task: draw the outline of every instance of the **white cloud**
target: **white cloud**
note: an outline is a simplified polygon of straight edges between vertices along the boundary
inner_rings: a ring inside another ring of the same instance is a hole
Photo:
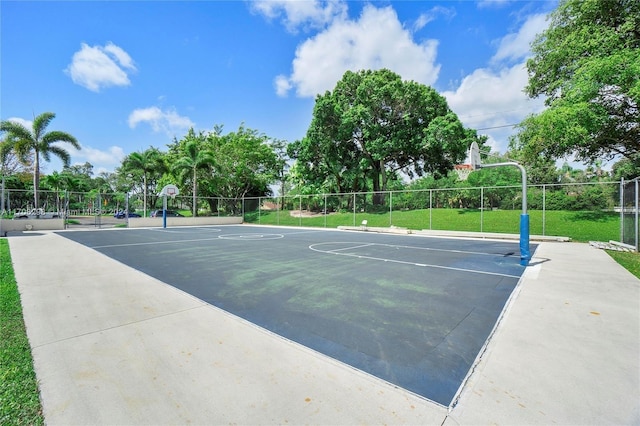
[[[413,28],[414,31],[419,31],[430,22],[436,20],[439,16],[443,16],[448,20],[452,19],[456,14],[455,8],[449,8],[441,6],[435,6],[428,11],[423,13],[418,17],[414,23]]]
[[[307,0],[303,1],[293,0],[256,0],[251,3],[251,7],[254,12],[261,14],[270,19],[275,19],[281,17],[284,25],[289,32],[295,32],[300,27],[314,29],[322,28],[333,21],[338,18],[345,18],[347,15],[347,6],[345,1],[341,0]]]
[[[88,161],[88,162],[105,170],[113,170],[120,165],[121,161],[125,156],[122,148],[115,146],[110,147],[107,151],[103,151],[83,145],[81,150],[75,149],[71,144],[59,142],[54,144],[67,151],[73,160],[73,164],[83,164]],[[53,166],[53,170],[62,170],[62,163],[57,156],[51,155],[51,163],[41,161],[41,171],[45,172]],[[34,122],[16,117],[10,117],[8,121],[19,123],[31,131]]]
[[[112,55],[121,66],[128,69],[135,70],[136,68],[131,57],[121,48],[117,46],[110,42],[104,47],[104,51]]]
[[[152,107],[136,109],[129,114],[128,121],[129,127],[134,128],[141,123],[148,123],[155,132],[163,132],[170,136],[174,136],[178,133],[196,125],[188,117],[179,115],[175,109],[168,109],[164,111],[157,107]]]
[[[478,9],[479,8],[485,8],[493,7],[497,8],[502,7],[506,5],[511,2],[513,1],[511,0],[479,0],[477,4]]]
[[[452,109],[466,126],[475,129],[485,129],[478,132],[489,137],[489,145],[495,150],[503,152],[508,148],[508,138],[516,132],[511,125],[520,123],[527,115],[538,113],[544,109],[544,99],[530,99],[523,91],[528,82],[528,74],[526,70],[526,60],[530,53],[529,47],[535,36],[546,28],[545,15],[531,15],[516,32],[508,34],[496,42],[497,49],[487,67],[477,69],[462,79],[457,89],[443,93]]]
[[[128,73],[135,72],[136,68],[132,59],[123,49],[110,42],[105,46],[90,46],[84,43],[81,44],[81,49],[74,53],[71,64],[64,70],[71,78],[73,82],[94,92],[98,92],[103,88],[114,86],[128,86],[130,82]]]
[[[283,75],[280,75],[275,78],[274,85],[275,86],[277,95],[283,97],[287,95],[289,91],[292,87],[287,77]]]
[[[67,144],[61,144],[60,146],[69,152],[70,155],[73,159],[74,164],[83,164],[87,162],[91,163],[96,168],[102,171],[108,170],[113,171],[116,167],[120,166],[122,161],[126,157],[123,148],[118,146],[112,146],[106,150],[101,150],[84,145],[79,151]]]
[[[26,129],[31,130],[32,130],[33,126],[33,121],[26,120],[18,117],[12,117],[7,119],[7,121],[9,121],[23,125]]]
[[[547,28],[548,24],[546,20],[546,14],[531,15],[520,28],[518,32],[509,34],[504,37],[500,40],[498,50],[491,60],[492,62],[509,61],[519,61],[530,55],[530,43],[534,40],[535,36],[543,31]]]
[[[413,41],[410,32],[404,29],[392,7],[379,9],[366,4],[358,21],[336,19],[327,29],[302,43],[296,50],[296,56],[293,62],[293,73],[289,76],[277,76],[275,83],[279,95],[284,96],[290,89],[295,88],[299,97],[312,97],[327,90],[331,90],[347,70],[376,69],[387,68],[399,74],[404,80],[413,80],[430,86],[436,81],[440,68],[435,62],[438,42],[432,39],[419,44]]]
[[[501,151],[505,151],[508,144],[508,138],[513,132],[512,124],[517,124],[529,114],[540,112],[544,107],[544,101],[540,99],[529,99],[523,90],[528,81],[528,76],[523,62],[513,66],[502,68],[496,71],[486,68],[478,69],[463,79],[459,87],[454,91],[447,91],[443,93],[447,100],[450,107],[467,127],[478,129],[495,128],[479,131],[480,134],[489,135],[491,148]]]
[[[486,68],[478,69],[463,79],[459,87],[454,91],[447,91],[443,93],[452,109],[460,116],[474,118],[488,115],[501,111],[509,111],[519,107],[522,102],[527,99],[522,90],[527,81],[527,74],[522,63],[509,68],[504,68],[496,72]]]

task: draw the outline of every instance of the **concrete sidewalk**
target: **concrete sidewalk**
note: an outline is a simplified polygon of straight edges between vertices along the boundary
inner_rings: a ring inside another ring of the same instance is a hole
[[[475,368],[452,408],[440,406],[244,321],[90,249],[52,233],[32,232],[8,238],[22,302],[47,424],[389,424],[640,424],[640,282],[602,251],[579,243],[541,243]]]

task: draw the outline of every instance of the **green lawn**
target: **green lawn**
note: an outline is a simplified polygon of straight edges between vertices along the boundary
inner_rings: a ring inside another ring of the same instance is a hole
[[[416,230],[427,229],[506,233],[519,233],[520,211],[506,210],[485,211],[458,209],[427,209],[373,213],[334,213],[309,217],[292,217],[288,211],[266,211],[245,213],[245,222],[276,225],[326,227],[333,228],[340,226],[359,226],[366,218],[370,227],[385,227],[394,226]],[[618,213],[608,212],[588,212],[548,211],[544,212],[536,210],[529,212],[530,222],[530,233],[534,235],[545,235],[569,237],[574,241],[581,242],[618,240],[620,233],[620,217]]]
[[[640,279],[640,253],[625,252],[613,251],[607,251],[610,256],[633,274]]]
[[[0,387],[0,425],[39,425],[44,424],[37,383],[33,365],[30,347],[26,334],[19,294],[14,276],[7,239],[0,238]]]

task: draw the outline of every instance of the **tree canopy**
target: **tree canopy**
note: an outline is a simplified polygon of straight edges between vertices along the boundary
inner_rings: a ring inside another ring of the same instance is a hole
[[[533,57],[527,61],[529,80],[526,92],[531,97],[545,96],[548,108],[540,114],[528,117],[519,126],[520,132],[512,141],[512,146],[523,150],[525,157],[531,160],[539,156],[556,159],[574,154],[577,160],[592,163],[599,159],[627,158],[635,163],[640,163],[640,3],[636,0],[563,0],[550,15],[550,25],[532,44]]]
[[[430,87],[411,81],[402,81],[400,76],[386,69],[374,71],[368,70],[357,72],[347,71],[332,92],[328,91],[316,98],[311,124],[304,139],[291,143],[288,152],[291,157],[297,160],[296,173],[302,179],[323,191],[330,192],[363,191],[369,189],[377,192],[386,190],[390,179],[400,172],[412,177],[430,173],[443,176],[464,158],[471,141],[477,139],[475,132],[464,128],[456,115],[450,110],[445,99]]]
[[[46,128],[55,117],[54,113],[46,112],[34,117],[31,130],[18,122],[8,120],[0,122],[0,132],[6,132],[6,138],[0,149],[0,158],[5,159],[10,151],[13,151],[22,163],[29,164],[33,159],[34,208],[39,209],[40,159],[49,162],[52,154],[60,158],[65,166],[70,166],[70,154],[62,147],[56,144],[60,142],[68,143],[78,150],[82,148],[75,138],[67,132],[55,131],[46,132]]]
[[[149,188],[155,188],[157,182],[168,169],[164,161],[164,155],[157,148],[151,147],[143,152],[134,152],[130,154],[124,159],[120,172],[131,176],[132,183],[135,185],[140,185],[140,179],[142,179],[143,205],[143,212],[146,217],[147,209],[147,201]],[[155,193],[152,197],[155,198]]]
[[[269,144],[269,137],[255,130],[247,128],[242,123],[236,131],[225,135],[215,134],[210,135],[208,142],[215,157],[215,161],[213,177],[216,195],[228,198],[238,199],[249,196],[262,196],[270,193],[269,185],[275,181],[278,176],[279,166],[275,152]]]
[[[201,131],[197,136],[192,127],[184,139],[184,143],[180,145],[182,155],[178,157],[176,161],[172,163],[172,171],[177,174],[183,184],[191,181],[192,189],[192,213],[194,217],[197,216],[197,189],[198,171],[202,170],[210,172],[215,160],[214,155],[204,146],[206,137]]]
[[[167,161],[173,165],[171,171],[183,193],[190,191],[194,197],[196,192],[199,197],[205,197],[212,212],[222,208],[231,211],[240,210],[240,200],[244,197],[256,197],[271,194],[269,186],[279,179],[283,179],[283,160],[277,157],[275,144],[281,146],[283,141],[275,141],[256,130],[248,128],[241,124],[237,131],[223,134],[221,125],[215,125],[213,131],[196,133],[191,129],[185,137],[168,145]],[[225,205],[219,207],[216,197],[226,198]],[[193,203],[195,208],[196,199]]]

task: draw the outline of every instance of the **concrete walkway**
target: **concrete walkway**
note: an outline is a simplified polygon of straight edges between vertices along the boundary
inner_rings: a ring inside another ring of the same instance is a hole
[[[47,425],[129,424],[531,424],[640,424],[640,282],[602,251],[579,243],[541,243],[478,363],[452,408],[440,406],[248,323],[90,249],[52,233],[27,232],[9,239]]]

